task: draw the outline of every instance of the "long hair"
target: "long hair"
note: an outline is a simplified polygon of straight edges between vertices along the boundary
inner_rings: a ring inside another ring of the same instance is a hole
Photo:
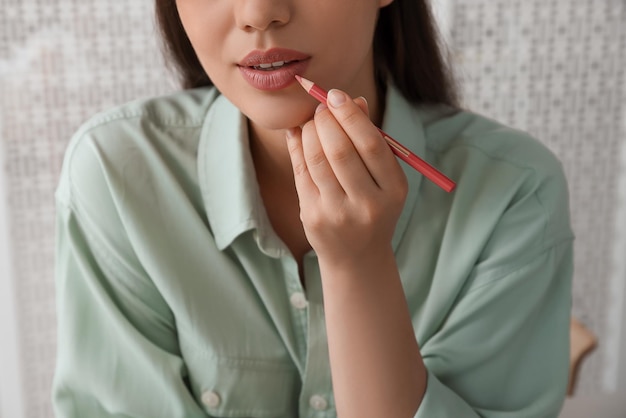
[[[391,4],[381,9],[374,37],[374,50],[375,72],[378,84],[383,85],[390,79],[409,102],[416,104],[443,104],[458,108],[458,90],[451,68],[444,55],[445,46],[441,40],[429,4],[429,0],[394,0]],[[174,0],[155,0],[156,17],[162,40],[162,45],[167,64],[179,75],[182,88],[187,89],[213,85],[202,67],[184,30]]]

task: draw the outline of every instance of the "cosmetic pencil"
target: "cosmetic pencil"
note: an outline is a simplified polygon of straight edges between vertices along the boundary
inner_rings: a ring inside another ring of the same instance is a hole
[[[408,164],[445,191],[450,192],[455,189],[456,183],[432,166],[423,160],[390,136],[379,128],[377,128],[390,147],[393,153]],[[311,81],[296,74],[297,81],[301,84],[305,91],[320,102],[326,105],[327,99],[327,92],[323,89]]]

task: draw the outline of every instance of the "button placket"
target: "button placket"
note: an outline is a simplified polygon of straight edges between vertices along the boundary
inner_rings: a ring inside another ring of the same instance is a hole
[[[334,416],[335,405],[332,391],[332,387],[323,302],[322,284],[316,257],[305,257],[304,268],[307,279],[307,293],[308,307],[307,311],[308,332],[307,339],[308,343],[306,364],[299,406],[300,415],[308,417]]]
[[[320,395],[312,395],[309,401],[310,406],[317,411],[322,411],[327,409],[328,407],[328,403],[324,397]]]
[[[291,295],[290,300],[291,305],[295,308],[299,310],[302,310],[308,307],[308,302],[305,296],[302,292],[296,292]]]
[[[303,366],[301,372],[303,371],[306,357],[307,345],[307,315],[309,302],[302,286],[298,270],[298,265],[295,259],[291,256],[286,256],[281,259],[282,266],[285,273],[286,290],[289,303],[291,310],[292,322],[294,329],[294,333],[298,347],[299,360]]]
[[[221,402],[221,399],[219,395],[216,391],[211,390],[207,390],[202,394],[202,398],[201,399],[203,404],[210,408],[215,408],[219,406]]]

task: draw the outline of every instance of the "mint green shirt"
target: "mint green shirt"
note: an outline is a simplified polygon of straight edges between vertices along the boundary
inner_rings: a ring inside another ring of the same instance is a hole
[[[198,417],[335,418],[336,414],[331,381],[320,274],[315,253],[304,256],[304,290],[296,262],[272,229],[261,200],[248,146],[246,120],[230,102],[213,89],[200,89],[132,103],[94,117],[77,132],[68,148],[57,192],[58,216],[57,245],[58,355],[52,399],[57,417],[193,418]],[[414,108],[390,87],[383,130],[458,182],[455,192],[447,194],[403,163],[410,190],[392,241],[415,332],[428,373],[427,389],[416,418],[507,417],[556,417],[565,395],[568,374],[573,234],[570,228],[567,187],[560,162],[543,146],[529,136],[472,113]]]

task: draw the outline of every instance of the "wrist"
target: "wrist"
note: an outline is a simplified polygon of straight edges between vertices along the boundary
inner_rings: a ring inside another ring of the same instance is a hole
[[[329,281],[355,281],[361,283],[379,278],[383,279],[391,274],[397,275],[397,266],[394,253],[391,245],[349,256],[335,254],[318,256],[322,282]]]

